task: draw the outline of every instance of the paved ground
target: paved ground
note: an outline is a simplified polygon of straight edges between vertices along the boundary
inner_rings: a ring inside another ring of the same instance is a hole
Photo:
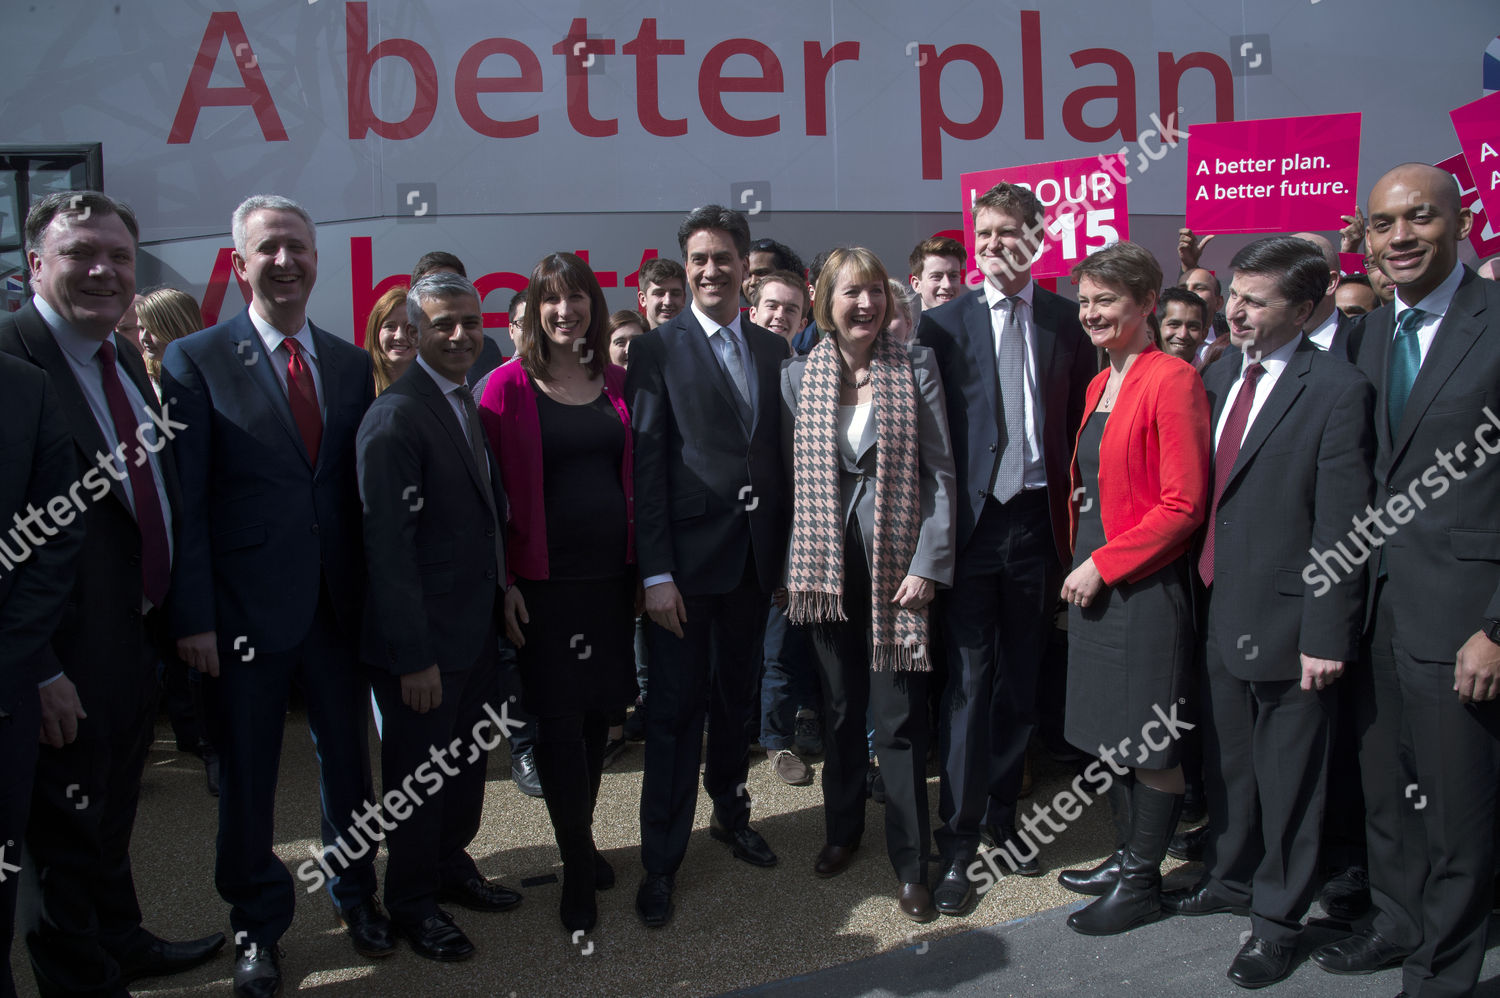
[[[870,803],[864,848],[848,873],[827,882],[813,877],[810,868],[823,839],[820,789],[784,787],[761,758],[748,778],[755,823],[782,857],[779,867],[764,871],[737,861],[707,835],[708,800],[701,796],[694,834],[678,883],[676,917],[667,929],[647,931],[634,916],[633,897],[638,877],[638,810],[642,748],[635,743],[603,780],[595,837],[619,873],[620,886],[601,896],[599,925],[589,937],[572,942],[557,919],[559,864],[544,806],[514,789],[504,747],[492,754],[483,830],[471,850],[485,873],[524,890],[521,907],[495,916],[454,910],[480,952],[464,965],[435,965],[403,950],[380,964],[357,956],[335,924],[326,896],[301,894],[295,922],[284,940],[287,992],[328,996],[496,995],[504,998],[753,995],[1227,995],[1237,991],[1221,976],[1248,921],[1225,917],[1167,922],[1112,940],[1083,940],[1060,923],[1077,898],[1056,886],[1054,878],[1006,878],[968,917],[915,926],[896,913],[879,806]],[[170,730],[162,724],[148,766],[132,852],[146,927],[172,939],[228,930],[227,910],[211,886],[216,803],[205,794],[198,760],[173,752]],[[277,816],[277,850],[292,869],[309,855],[317,834],[316,781],[304,717],[289,717]],[[1050,871],[1091,862],[1107,850],[1103,803],[1090,808],[1041,854]],[[220,997],[229,993],[231,962],[227,955],[191,973],[136,984],[136,995]],[[1395,995],[1396,977],[1340,981],[1307,965],[1277,995]],[[1046,801],[1072,777],[1070,771],[1043,758],[1038,764],[1036,801]],[[21,995],[36,995],[22,945],[13,952]],[[928,781],[935,812],[937,782]]]

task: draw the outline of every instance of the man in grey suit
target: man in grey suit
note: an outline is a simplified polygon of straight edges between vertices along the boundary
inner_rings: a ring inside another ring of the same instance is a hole
[[[1357,658],[1364,617],[1364,570],[1327,582],[1303,574],[1309,551],[1338,541],[1372,498],[1374,389],[1356,367],[1318,348],[1303,334],[1329,283],[1327,264],[1315,246],[1299,238],[1278,237],[1254,241],[1235,255],[1227,311],[1232,344],[1202,375],[1213,408],[1215,484],[1213,509],[1197,564],[1208,595],[1206,639],[1205,774],[1211,829],[1205,878],[1197,887],[1164,894],[1163,907],[1186,916],[1250,909],[1252,933],[1227,971],[1236,984],[1254,989],[1280,981],[1293,971],[1302,919],[1313,894],[1336,700],[1332,685]]]
[[[490,898],[489,910],[504,910],[520,902],[520,895],[482,877],[466,849],[480,826],[487,752],[507,731],[485,736],[487,698],[496,688],[499,613],[506,573],[501,527],[506,499],[464,374],[479,356],[483,331],[480,298],[470,282],[454,273],[434,273],[420,279],[407,294],[407,315],[418,331],[418,360],[367,410],[355,442],[370,587],[365,610],[363,656],[375,668],[374,689],[384,720],[381,756],[386,806],[398,820],[388,834],[386,901],[393,923],[421,956],[440,961],[465,960],[475,948],[437,901],[451,899],[473,906],[475,896]],[[390,795],[399,786],[411,813],[391,805]]]

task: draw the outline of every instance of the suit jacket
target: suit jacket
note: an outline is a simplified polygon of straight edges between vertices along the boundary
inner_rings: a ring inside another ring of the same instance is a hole
[[[485,469],[477,467],[468,441],[452,407],[433,378],[415,363],[370,406],[358,430],[356,449],[360,493],[364,506],[364,539],[370,586],[365,607],[363,657],[371,664],[399,675],[438,665],[443,672],[467,669],[480,657],[484,641],[498,625],[505,566],[500,527],[506,500],[496,461],[490,456]]]
[[[786,340],[742,318],[741,329],[753,363],[747,371],[753,396],[753,426],[741,421],[733,387],[690,306],[669,321],[633,340],[625,388],[627,405],[632,416],[637,557],[643,579],[670,572],[683,595],[716,595],[734,590],[743,579],[747,555],[752,555],[758,584],[767,591],[780,583],[789,519],[781,447],[780,364],[790,355]]]
[[[1373,496],[1374,431],[1372,421],[1375,391],[1363,373],[1331,352],[1326,354],[1304,337],[1270,392],[1244,438],[1219,503],[1216,518],[1213,585],[1209,591],[1209,632],[1217,635],[1218,650],[1230,674],[1247,681],[1295,680],[1301,677],[1299,653],[1349,663],[1357,660],[1365,616],[1366,566],[1337,579],[1320,580],[1309,568],[1309,550],[1327,550],[1345,538]],[[1216,426],[1241,367],[1242,353],[1233,348],[1202,373],[1212,410],[1212,426]]]
[[[71,586],[49,646],[38,655],[32,680],[41,680],[63,670],[76,687],[88,716],[80,725],[80,737],[106,736],[120,723],[131,723],[156,693],[155,675],[142,667],[142,647],[153,640],[142,612],[144,606],[140,534],[124,484],[100,469],[100,456],[108,447],[85,394],[56,340],[32,302],[18,312],[0,316],[0,351],[21,358],[42,369],[56,392],[81,477],[60,492],[85,506],[85,536],[72,573],[50,569],[51,579],[66,577]],[[172,458],[175,442],[164,437],[158,457],[175,529],[181,532],[186,515]],[[132,382],[146,404],[162,412],[138,352],[128,348],[117,350],[117,366]],[[180,564],[185,553],[179,536],[174,551],[174,565]],[[175,404],[170,405],[171,419],[183,421]],[[167,613],[175,594],[168,594]]]
[[[20,698],[37,698],[36,684],[57,672],[46,673],[46,662],[52,657],[49,644],[74,583],[74,570],[85,539],[85,518],[69,512],[66,525],[51,515],[45,519],[56,533],[37,546],[14,526],[16,516],[27,517],[30,508],[43,509],[54,496],[65,496],[78,477],[76,449],[57,394],[44,371],[6,353],[0,353],[0,530],[9,532],[0,542],[0,618],[0,719],[14,711]]]
[[[1208,403],[1200,377],[1190,364],[1150,346],[1133,363],[1123,380],[1100,442],[1098,500],[1106,544],[1091,553],[1096,567],[1107,585],[1144,578],[1186,553],[1209,508],[1212,484]],[[1100,371],[1088,388],[1085,411],[1092,413],[1107,385],[1109,370]],[[1069,502],[1070,550],[1077,531],[1078,504]],[[1081,487],[1074,442],[1070,482],[1074,489]]]
[[[173,571],[174,600],[169,621],[173,638],[217,630],[222,645],[243,635],[255,649],[276,653],[297,647],[310,629],[325,582],[337,617],[352,641],[359,634],[364,592],[364,563],[354,451],[355,431],[374,397],[372,369],[368,353],[312,325],[322,387],[324,426],[316,468],[311,463],[291,410],[247,309],[232,319],[168,344],[162,364],[162,393],[188,428],[179,432],[175,456],[189,515],[180,521],[178,554]]]
[[[1339,312],[1334,336],[1328,351],[1335,356],[1351,363],[1356,363],[1363,336],[1363,326],[1354,319]]]
[[[1500,618],[1500,461],[1491,459],[1500,452],[1500,285],[1480,278],[1467,267],[1412,387],[1401,423],[1393,432],[1389,426],[1387,368],[1394,335],[1394,305],[1386,305],[1366,315],[1358,365],[1375,386],[1375,494],[1394,530],[1384,545],[1388,578],[1384,598],[1392,600],[1398,641],[1417,659],[1451,664],[1459,648],[1490,618]],[[1446,453],[1458,473],[1448,472],[1436,458]]]
[[[918,407],[919,490],[921,525],[918,541],[907,574],[929,579],[944,587],[951,585],[954,571],[956,523],[953,514],[955,502],[952,446],[948,430],[942,385],[932,350],[915,345],[910,353]],[[868,565],[874,566],[876,448],[873,433],[870,442],[852,463],[838,448],[841,495],[841,523],[846,525],[851,517],[858,521]],[[787,482],[792,483],[793,434],[808,357],[798,356],[784,362],[781,377],[783,451],[787,464]]]
[[[957,545],[961,552],[972,533],[991,487],[1001,438],[995,347],[990,314],[982,288],[922,313],[915,340],[935,352],[943,383],[955,461],[957,485]],[[1082,415],[1087,387],[1098,368],[1096,354],[1078,322],[1076,304],[1036,286],[1032,309],[1036,335],[1038,386],[1038,431],[1046,473],[1052,530],[1058,559],[1066,564],[1071,552],[1068,531],[1069,465]]]

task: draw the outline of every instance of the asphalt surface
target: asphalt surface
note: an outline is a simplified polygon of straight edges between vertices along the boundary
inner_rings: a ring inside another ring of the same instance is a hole
[[[617,869],[619,884],[600,896],[600,923],[592,933],[572,941],[558,920],[560,864],[543,802],[520,794],[511,781],[508,752],[503,745],[491,754],[483,828],[470,849],[483,872],[526,894],[519,908],[495,915],[450,909],[479,951],[465,964],[433,964],[402,948],[379,962],[357,956],[335,922],[327,895],[300,893],[293,927],[283,939],[286,993],[325,996],[493,995],[502,998],[751,995],[885,996],[964,995],[1226,995],[1240,993],[1223,976],[1249,920],[1224,916],[1166,921],[1113,939],[1086,939],[1069,931],[1061,920],[1081,900],[1055,885],[1055,870],[1093,863],[1109,849],[1105,804],[1091,806],[1040,854],[1048,875],[1032,879],[1007,876],[966,916],[916,926],[897,912],[879,805],[869,803],[864,844],[850,870],[831,880],[816,880],[810,869],[824,838],[820,788],[784,786],[760,755],[748,780],[754,823],[781,857],[775,869],[753,869],[708,836],[709,804],[701,793],[689,852],[677,880],[675,917],[667,928],[647,931],[634,916],[633,897],[639,879],[638,816],[642,747],[637,742],[605,776],[595,824],[597,844]],[[169,727],[161,723],[147,769],[131,853],[146,927],[166,938],[186,939],[228,929],[227,911],[211,882],[217,803],[205,793],[199,760],[174,751]],[[276,814],[276,849],[292,870],[308,856],[318,833],[316,772],[304,715],[288,717]],[[1368,978],[1333,978],[1307,963],[1272,993],[1285,996],[1394,995],[1401,987],[1395,970]],[[201,968],[167,978],[136,982],[133,995],[222,997],[230,993],[232,964],[228,951]],[[1071,779],[1072,770],[1038,756],[1033,804],[1046,802]],[[36,995],[23,945],[18,940],[12,954],[20,995]],[[1492,954],[1484,977],[1500,976],[1500,964]],[[928,794],[935,814],[938,781],[931,775]],[[1478,993],[1500,998],[1500,986]]]

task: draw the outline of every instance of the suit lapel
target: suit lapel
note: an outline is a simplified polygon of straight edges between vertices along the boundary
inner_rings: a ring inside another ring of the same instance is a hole
[[[719,393],[735,418],[735,422],[745,430],[748,438],[751,429],[739,416],[740,408],[736,392],[710,344],[706,333],[690,308],[684,308],[679,315],[681,322],[678,332],[684,340],[683,345],[692,357],[692,371],[706,373],[706,379]]]
[[[1311,358],[1308,351],[1317,351],[1317,347],[1304,338],[1298,349],[1294,351],[1243,439],[1235,463],[1225,484],[1226,492],[1254,456],[1303,390],[1302,379],[1311,368]]]
[[[1378,453],[1391,454],[1391,437],[1388,415],[1388,383],[1387,372],[1394,331],[1394,309],[1392,305],[1386,305],[1365,316],[1365,338],[1361,346],[1361,355],[1369,353],[1373,359],[1373,370],[1364,371],[1376,389],[1375,425]]]
[[[323,396],[321,400],[324,413],[324,436],[327,437],[327,425],[336,410],[336,404],[345,386],[344,373],[335,361],[336,353],[332,335],[309,323],[309,329],[317,347],[318,357],[318,371],[321,379]],[[326,450],[320,446],[319,464],[321,468]]]
[[[984,412],[999,415],[999,393],[993,329],[984,293],[981,288],[973,294],[963,313],[962,321],[965,332],[965,344],[969,361],[977,372],[984,391],[986,406]]]
[[[1484,326],[1480,314],[1484,309],[1482,294],[1472,293],[1479,289],[1475,282],[1483,280],[1467,270],[1435,334],[1427,355],[1420,367],[1393,442],[1392,453],[1394,461],[1406,446],[1427,409],[1477,340]]]
[[[248,378],[265,398],[271,409],[305,461],[311,466],[304,442],[292,416],[288,398],[276,376],[273,366],[278,363],[277,358],[267,352],[265,344],[249,317],[249,306],[234,320],[235,325],[229,329],[229,347]]]
[[[1242,366],[1242,359],[1238,349],[1230,348],[1203,373],[1203,380],[1211,401],[1211,414],[1210,427],[1211,431],[1218,426],[1229,391]]]
[[[491,511],[495,512],[493,496],[481,470],[477,467],[470,444],[460,425],[451,404],[425,369],[414,362],[403,380],[410,380],[413,390],[424,402],[458,452],[471,480]]]

